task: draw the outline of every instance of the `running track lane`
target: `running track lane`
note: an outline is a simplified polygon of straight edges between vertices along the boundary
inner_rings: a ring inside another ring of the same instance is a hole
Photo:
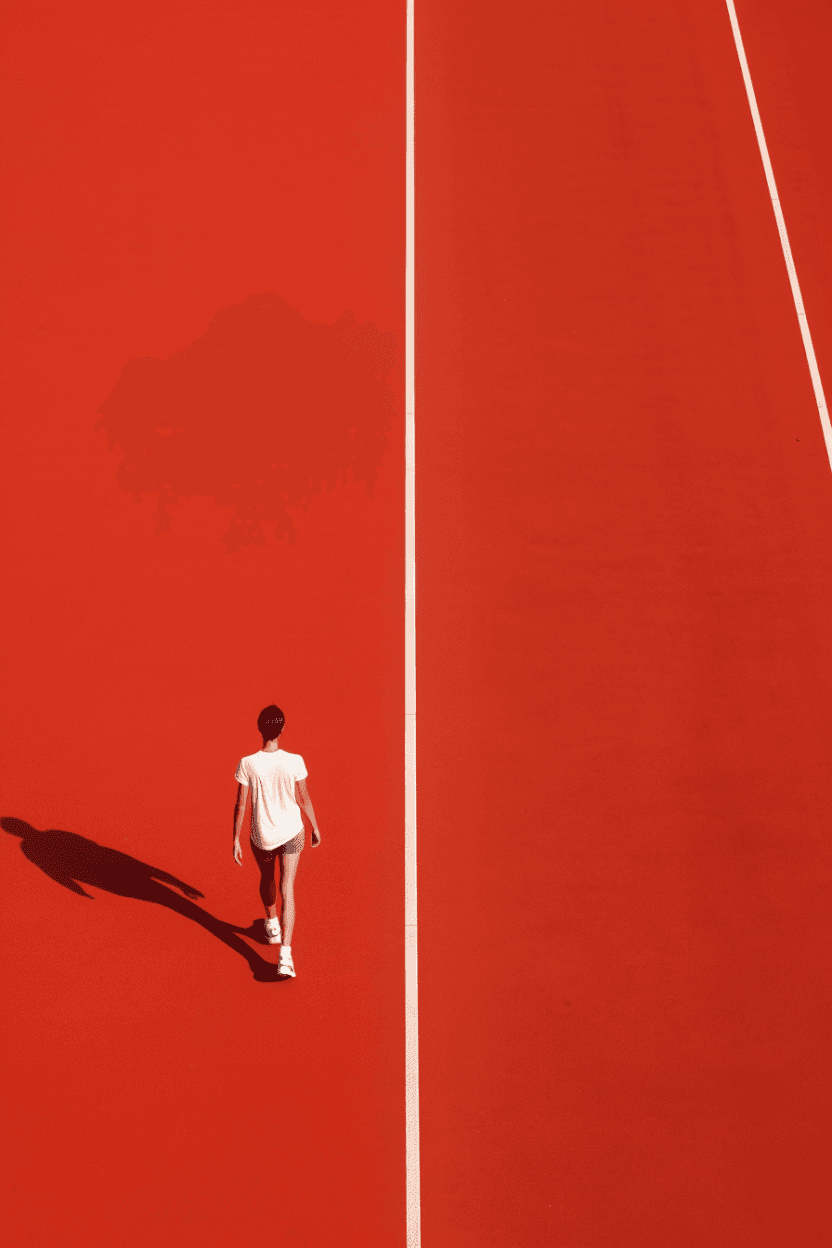
[[[488,6],[422,0],[418,25],[417,202],[420,937],[423,1232],[426,1245],[603,1248],[741,1248],[815,1242],[826,1224],[829,1099],[822,1037],[828,1034],[829,760],[832,755],[832,485],[793,306],[725,9],[721,1]],[[828,163],[812,101],[830,50],[822,5],[769,3],[738,9],[827,389],[830,327],[818,305],[824,269],[810,226],[829,210]]]
[[[230,835],[237,759],[259,747],[255,716],[274,697],[287,713],[286,746],[305,755],[324,845],[304,853],[298,876],[297,981],[256,983],[244,957],[190,915],[90,886],[91,901],[67,891],[21,854],[19,839],[1,831],[4,965],[5,1242],[12,1248],[74,1242],[89,1248],[214,1248],[273,1243],[289,1248],[402,1247],[404,1222],[401,769],[402,428],[396,428],[372,498],[362,486],[325,491],[297,521],[297,538],[226,554],[221,540],[229,515],[204,498],[173,507],[170,534],[155,534],[152,496],[138,503],[116,486],[118,459],[91,425],[128,359],[170,356],[198,338],[216,313],[261,291],[277,291],[314,322],[330,323],[349,309],[402,338],[404,16],[390,4],[266,6],[226,0],[77,5],[54,0],[42,6],[7,5],[4,210],[4,719],[2,815],[75,834],[168,872],[205,893],[201,906],[214,919],[246,928],[260,911],[256,872],[246,845],[243,870],[232,864]],[[219,421],[230,446],[247,426]]]

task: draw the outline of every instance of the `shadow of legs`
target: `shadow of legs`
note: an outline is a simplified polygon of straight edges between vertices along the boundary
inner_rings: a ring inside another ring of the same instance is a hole
[[[264,959],[242,939],[240,934],[251,930],[236,927],[215,917],[195,903],[195,899],[203,896],[198,890],[160,869],[74,833],[56,829],[42,831],[17,818],[7,816],[0,819],[0,824],[7,833],[21,838],[21,849],[26,858],[57,883],[84,898],[92,899],[82,885],[88,885],[114,894],[165,906],[199,925],[244,959],[257,982],[276,982],[276,967]]]

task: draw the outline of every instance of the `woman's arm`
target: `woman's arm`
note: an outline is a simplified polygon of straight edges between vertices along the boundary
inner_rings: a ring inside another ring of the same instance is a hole
[[[312,838],[311,843],[313,847],[317,846],[321,840],[312,803],[307,790],[305,779],[296,780],[296,799],[312,826]]]
[[[248,787],[239,783],[234,821],[234,833],[233,856],[239,866],[242,862],[242,852],[240,840],[248,795]]]

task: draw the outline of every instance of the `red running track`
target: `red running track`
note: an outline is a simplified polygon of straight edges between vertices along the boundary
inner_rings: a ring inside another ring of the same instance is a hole
[[[400,147],[405,35],[401,14],[388,4],[287,6],[159,0],[125,5],[57,3],[9,10],[6,126],[5,719],[3,814],[82,837],[167,872],[203,893],[203,918],[118,864],[107,877],[117,887],[152,893],[159,905],[88,886],[92,901],[68,891],[24,856],[16,836],[0,832],[3,860],[5,1160],[8,1245],[85,1244],[85,1248],[400,1245],[404,1221],[403,974],[401,915],[402,430],[399,418],[372,498],[362,484],[322,492],[296,520],[296,542],[270,540],[227,555],[222,539],[230,512],[199,496],[172,508],[170,533],[156,535],[152,492],[138,504],[116,484],[120,457],[92,425],[129,359],[171,356],[201,336],[215,314],[265,290],[279,293],[313,323],[331,324],[348,309],[402,339],[404,205]],[[249,847],[241,872],[230,856],[236,761],[259,747],[257,713],[274,698],[287,714],[285,746],[304,755],[324,844],[304,853],[298,876],[294,982],[258,982],[277,954],[221,925],[248,928],[261,911]],[[208,410],[193,454],[206,494],[250,431],[245,411],[233,420]],[[60,873],[55,853],[35,837],[31,851]],[[63,838],[74,858],[95,852]]]
[[[422,0],[418,14],[418,415],[420,927],[423,1235],[426,1248],[751,1248],[820,1242],[827,1224],[828,843],[832,717],[832,482],[726,13],[721,0],[496,8]],[[241,876],[230,865],[231,776],[261,702],[276,695],[288,711],[287,746],[305,754],[325,843],[301,863],[296,983],[260,984],[238,951],[188,914],[93,889],[94,902],[58,887],[3,833],[4,923],[10,1244],[230,1245],[267,1237],[290,1248],[404,1245],[401,756],[401,458],[394,438],[372,498],[358,485],[322,494],[297,522],[298,540],[223,553],[225,514],[198,498],[176,508],[170,536],[154,535],[151,501],[133,504],[90,423],[128,358],[179,351],[221,308],[276,289],[313,321],[330,323],[348,307],[400,336],[402,14],[389,6],[318,6],[287,17],[264,8],[175,4],[122,14],[55,4],[14,31],[7,223],[21,241],[6,253],[7,687],[3,814],[84,835],[198,886],[210,915],[245,927],[257,912],[251,861]],[[822,107],[830,18],[821,0],[767,1],[737,7],[822,372],[830,385],[828,117]]]
[[[420,544],[420,825],[423,1208],[425,1244],[472,1248],[561,1244],[568,1248],[723,1248],[820,1242],[828,1221],[828,970],[830,759],[832,755],[832,480],[725,6],[721,1],[492,7],[422,4],[418,224]],[[817,100],[830,37],[826,5],[739,5],[806,300],[829,384],[828,257],[830,176]]]

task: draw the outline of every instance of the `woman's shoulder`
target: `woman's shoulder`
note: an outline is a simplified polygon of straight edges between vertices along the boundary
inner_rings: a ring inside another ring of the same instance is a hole
[[[274,753],[268,753],[262,750],[260,750],[241,758],[239,766],[242,768],[255,770],[267,764],[278,756]]]

